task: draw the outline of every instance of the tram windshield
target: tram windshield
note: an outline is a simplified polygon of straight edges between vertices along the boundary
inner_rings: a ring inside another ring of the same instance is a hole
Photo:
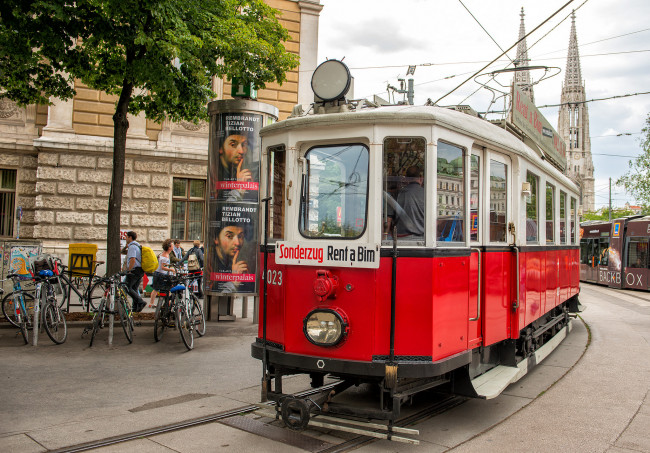
[[[368,148],[361,144],[351,144],[349,145],[321,146],[312,148],[305,154],[306,170],[302,180],[299,228],[302,235],[309,238],[343,238],[352,239],[360,237],[366,228],[369,156]]]

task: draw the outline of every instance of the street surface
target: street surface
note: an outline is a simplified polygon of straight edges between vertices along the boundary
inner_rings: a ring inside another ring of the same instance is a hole
[[[113,347],[107,345],[107,331],[100,332],[96,346],[88,348],[88,338],[80,339],[82,327],[70,327],[66,344],[57,347],[45,337],[38,347],[25,346],[14,329],[0,328],[1,391],[0,452],[40,452],[186,420],[259,402],[261,363],[250,357],[250,346],[258,330],[249,317],[231,322],[209,323],[206,337],[195,339],[195,350],[187,352],[175,331],[167,331],[162,342],[154,343],[151,325],[136,327],[134,343],[129,346],[117,325]],[[357,450],[363,452],[444,452],[560,451],[625,453],[650,451],[650,293],[617,291],[583,283],[580,302],[588,309],[581,315],[591,331],[591,345],[587,328],[580,319],[573,320],[573,331],[549,357],[496,399],[469,401],[413,427],[420,429],[419,447],[380,440]],[[210,452],[214,451],[253,452],[299,452],[304,450],[219,423],[210,424],[141,439],[96,450],[110,452]],[[285,392],[296,392],[309,388],[304,376],[285,380]],[[335,438],[336,434],[310,429],[304,433],[327,441]]]

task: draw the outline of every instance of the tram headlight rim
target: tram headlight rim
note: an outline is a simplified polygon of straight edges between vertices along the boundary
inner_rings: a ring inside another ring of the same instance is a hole
[[[347,316],[339,310],[330,308],[316,308],[307,314],[303,321],[303,332],[308,341],[316,346],[325,347],[334,347],[339,345],[344,341],[347,336],[349,328],[349,324],[347,320]],[[339,332],[334,341],[328,342],[320,342],[310,336],[308,329],[308,324],[311,318],[314,314],[324,314],[333,315],[333,319],[338,325]]]

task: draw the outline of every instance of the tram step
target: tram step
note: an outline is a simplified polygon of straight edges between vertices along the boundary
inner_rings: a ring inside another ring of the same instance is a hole
[[[479,376],[471,381],[474,388],[479,397],[487,399],[491,399],[497,397],[508,385],[517,381],[527,374],[529,368],[541,362],[557,347],[572,329],[572,323],[570,320],[568,325],[557,333],[554,337],[536,351],[528,358],[518,363],[516,367],[502,366],[498,366]]]

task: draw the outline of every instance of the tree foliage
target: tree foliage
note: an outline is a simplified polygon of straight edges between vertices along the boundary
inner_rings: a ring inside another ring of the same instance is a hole
[[[642,130],[641,144],[642,152],[637,158],[629,161],[630,170],[624,175],[616,181],[616,184],[624,187],[626,191],[634,196],[640,204],[644,205],[646,208],[650,206],[650,113],[646,119],[645,127]]]
[[[282,44],[290,35],[277,21],[278,12],[260,0],[74,0],[3,0],[0,4],[0,86],[4,95],[21,105],[50,102],[50,97],[69,99],[74,95],[74,80],[78,79],[91,88],[119,96],[114,117],[114,165],[108,216],[108,272],[118,271],[119,263],[119,233],[128,112],[134,114],[144,111],[148,118],[158,121],[163,119],[196,121],[207,118],[207,104],[215,94],[211,90],[211,76],[237,78],[260,89],[272,81],[283,82],[287,71],[297,65],[297,57],[287,52]]]

